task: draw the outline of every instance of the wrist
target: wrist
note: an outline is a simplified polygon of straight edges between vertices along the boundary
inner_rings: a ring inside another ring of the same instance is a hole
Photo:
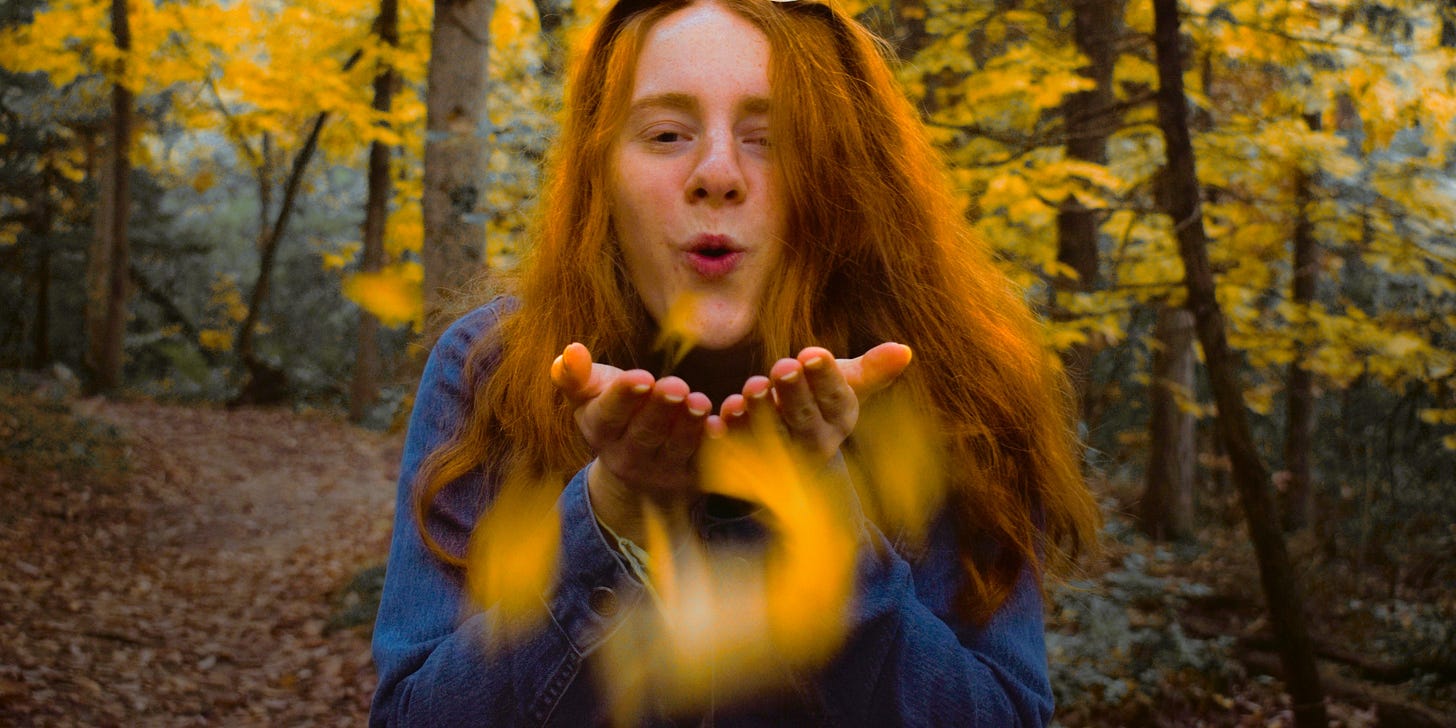
[[[689,518],[687,514],[686,496],[677,491],[663,493],[654,491],[638,484],[630,483],[613,473],[597,459],[588,466],[586,479],[589,504],[598,523],[611,532],[610,536],[620,536],[639,544],[647,544],[648,510],[653,511],[660,518],[670,540],[674,540],[689,530]]]
[[[644,531],[643,514],[640,499],[633,494],[624,481],[604,467],[598,459],[589,464],[587,474],[587,488],[589,502],[597,522],[615,534],[639,542]]]

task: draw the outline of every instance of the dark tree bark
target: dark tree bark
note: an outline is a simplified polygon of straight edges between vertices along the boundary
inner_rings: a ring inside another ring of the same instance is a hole
[[[361,271],[367,273],[377,272],[384,264],[384,238],[391,188],[389,147],[376,139],[370,146],[367,179],[368,189],[365,214]],[[349,415],[351,420],[359,422],[376,399],[379,389],[380,355],[378,345],[379,320],[368,311],[361,308],[357,340],[356,361],[352,378]],[[398,45],[398,0],[381,0],[379,16],[376,23],[376,31],[383,43],[391,47]],[[383,64],[375,76],[373,109],[382,114],[390,112],[395,75],[391,67]]]
[[[1178,540],[1191,536],[1194,522],[1194,485],[1196,461],[1196,418],[1179,407],[1174,390],[1192,391],[1195,369],[1193,315],[1186,309],[1163,306],[1159,311],[1155,334],[1156,346],[1152,366],[1152,381],[1149,393],[1151,412],[1149,422],[1150,445],[1144,492],[1139,505],[1139,524],[1143,531],[1156,540]]]
[[[1278,639],[1284,678],[1293,702],[1296,725],[1302,728],[1325,728],[1327,723],[1322,690],[1303,610],[1302,591],[1291,568],[1276,511],[1269,474],[1252,440],[1236,370],[1237,360],[1227,341],[1223,316],[1214,294],[1213,275],[1209,260],[1183,85],[1183,67],[1178,0],[1154,0],[1154,38],[1159,75],[1158,116],[1165,142],[1169,190],[1166,198],[1184,265],[1188,308],[1193,313],[1218,411],[1217,424],[1228,454],[1256,556],[1271,622]]]
[[[1286,476],[1281,501],[1282,526],[1287,531],[1294,531],[1308,526],[1310,517],[1312,481],[1311,462],[1315,420],[1315,405],[1313,375],[1305,368],[1306,352],[1302,337],[1296,337],[1294,359],[1290,363],[1286,382],[1287,412],[1284,454]],[[1293,235],[1293,275],[1291,300],[1297,310],[1306,312],[1316,296],[1320,253],[1308,208],[1311,202],[1311,180],[1302,172],[1296,182],[1297,219]],[[1308,115],[1306,120],[1312,130],[1319,131],[1321,121],[1318,115]]]
[[[427,124],[424,166],[423,214],[424,232],[423,253],[425,314],[427,322],[433,320],[447,301],[453,298],[482,268],[485,261],[485,227],[478,213],[484,195],[486,100],[489,25],[494,3],[490,0],[436,0],[432,33],[426,104]]]
[[[34,320],[31,339],[31,358],[29,363],[32,369],[40,370],[51,363],[52,353],[50,344],[51,270],[52,249],[48,239],[54,223],[55,211],[50,199],[50,181],[46,180],[34,190],[31,205],[32,215],[28,225],[38,244],[34,283]]]
[[[129,259],[128,229],[130,200],[130,172],[129,143],[131,135],[133,98],[130,91],[119,82],[112,85],[112,113],[101,196],[97,217],[97,233],[93,253],[101,253],[101,259],[92,261],[92,279],[87,283],[98,287],[88,291],[88,364],[92,375],[90,386],[95,392],[111,392],[120,385],[124,358],[123,348],[127,311],[126,307]],[[130,49],[130,34],[125,0],[111,0],[111,20],[113,40],[123,55]],[[119,76],[125,67],[116,69]]]
[[[1106,163],[1106,142],[1121,120],[1112,80],[1122,29],[1123,0],[1073,0],[1073,38],[1078,48],[1090,61],[1079,73],[1096,84],[1092,89],[1067,96],[1062,109],[1066,138],[1066,153],[1069,158],[1099,164]],[[1058,213],[1058,262],[1075,271],[1077,276],[1059,275],[1053,280],[1055,292],[1087,292],[1095,289],[1098,281],[1098,231],[1102,214],[1084,207],[1075,197],[1069,196]],[[1091,362],[1097,350],[1094,341],[1071,346],[1062,355],[1063,364],[1074,386],[1075,396],[1084,420],[1088,420],[1089,410],[1086,401]],[[1064,319],[1065,313],[1053,305],[1053,315]]]

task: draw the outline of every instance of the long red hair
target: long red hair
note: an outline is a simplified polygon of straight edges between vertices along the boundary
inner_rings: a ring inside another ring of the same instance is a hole
[[[935,407],[945,431],[951,510],[956,521],[965,578],[957,611],[981,623],[1001,606],[1025,567],[1061,566],[1094,541],[1101,516],[1080,475],[1066,382],[1042,346],[1033,314],[962,218],[937,154],[890,71],[884,45],[836,7],[815,0],[781,3],[759,0],[710,0],[731,9],[764,32],[770,43],[771,128],[775,166],[790,214],[784,261],[767,289],[756,331],[764,367],[809,345],[825,346],[840,357],[853,357],[884,341],[912,346],[916,361],[894,386]],[[630,99],[637,58],[648,30],[660,19],[691,4],[693,0],[621,1],[607,11],[569,77],[564,123],[541,198],[532,248],[507,286],[520,304],[471,352],[466,371],[474,406],[453,440],[427,458],[416,480],[416,524],[436,556],[459,565],[460,555],[446,553],[425,529],[425,515],[441,488],[476,469],[561,484],[592,458],[565,402],[549,381],[548,364],[569,342],[582,341],[598,360],[626,368],[650,365],[655,326],[625,276],[608,212],[609,159]]]

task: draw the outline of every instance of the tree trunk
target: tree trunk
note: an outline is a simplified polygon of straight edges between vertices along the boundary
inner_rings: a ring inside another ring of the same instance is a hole
[[[1096,84],[1092,89],[1068,96],[1062,107],[1067,157],[1103,165],[1106,161],[1106,141],[1120,121],[1112,80],[1122,28],[1123,0],[1073,0],[1073,37],[1078,48],[1090,61],[1079,72]],[[1058,214],[1058,262],[1074,270],[1077,276],[1059,275],[1053,281],[1056,294],[1094,290],[1098,280],[1098,230],[1102,215],[1085,207],[1074,196],[1068,196]],[[1084,421],[1088,419],[1087,393],[1092,359],[1096,352],[1095,342],[1073,345],[1062,353],[1063,364],[1074,387],[1074,394]],[[1060,318],[1067,317],[1060,307],[1053,306],[1053,316]]]
[[[51,363],[52,357],[49,334],[50,320],[52,267],[51,263],[53,251],[49,238],[53,225],[55,212],[50,200],[50,183],[48,179],[34,191],[31,205],[34,212],[30,227],[37,243],[37,258],[34,279],[34,318],[30,365],[32,369],[42,369]]]
[[[1191,537],[1194,519],[1194,485],[1196,461],[1196,418],[1179,407],[1175,391],[1192,392],[1194,383],[1195,359],[1193,354],[1194,318],[1185,308],[1160,308],[1155,335],[1156,347],[1153,358],[1150,397],[1151,414],[1149,419],[1150,449],[1144,491],[1139,508],[1139,520],[1142,530],[1155,540],[1177,540]]]
[[[389,147],[377,139],[371,143],[368,162],[367,184],[368,188],[364,224],[361,272],[376,273],[384,263],[384,239],[391,188]],[[379,320],[372,313],[360,308],[356,358],[351,387],[349,416],[352,421],[360,422],[378,395],[379,386],[380,356],[378,345]],[[376,30],[383,42],[392,48],[398,44],[398,0],[381,0]],[[374,110],[386,115],[391,109],[394,72],[388,65],[381,65],[374,79]]]
[[[123,365],[123,349],[127,309],[129,253],[128,239],[130,162],[129,157],[133,102],[131,93],[119,80],[112,85],[112,115],[109,132],[106,172],[100,192],[102,201],[98,207],[98,224],[95,250],[104,250],[104,261],[96,261],[94,269],[100,288],[91,290],[87,299],[99,307],[88,313],[89,324],[88,360],[93,376],[91,386],[95,392],[111,392],[120,385]],[[111,17],[113,41],[124,57],[131,46],[126,0],[112,0]],[[124,72],[124,61],[117,76]]]
[[[425,314],[427,322],[432,321],[440,311],[484,266],[485,228],[478,209],[485,190],[487,68],[492,0],[436,0],[432,33],[427,95],[427,129],[424,165],[423,215],[424,231],[423,253]]]
[[[1281,504],[1282,526],[1287,531],[1294,531],[1308,526],[1310,515],[1312,478],[1311,473],[1311,455],[1313,442],[1316,404],[1313,391],[1313,376],[1305,367],[1306,352],[1305,335],[1294,337],[1294,357],[1289,366],[1286,386],[1287,396],[1287,413],[1284,455],[1286,475]],[[1301,172],[1296,184],[1297,219],[1293,236],[1293,275],[1291,299],[1296,311],[1307,312],[1316,295],[1320,253],[1308,208],[1311,202],[1310,178]],[[1319,131],[1320,121],[1319,115],[1308,115],[1306,120],[1312,130]],[[1299,325],[1307,331],[1308,323],[1302,320]]]
[[[89,246],[86,268],[85,334],[87,345],[84,362],[88,389],[95,390],[105,336],[112,237],[110,232],[114,226],[114,202],[112,175],[114,165],[110,162],[113,154],[111,143],[103,140],[97,145],[95,137],[88,137],[88,171],[92,173],[96,185],[97,195],[93,224],[93,235]]]
[[[1303,611],[1302,593],[1290,564],[1275,508],[1269,474],[1254,445],[1246,417],[1235,357],[1227,342],[1223,316],[1214,294],[1213,276],[1207,253],[1207,240],[1202,221],[1199,186],[1187,120],[1178,0],[1154,0],[1154,38],[1159,75],[1158,114],[1166,149],[1169,190],[1167,200],[1185,270],[1188,307],[1193,313],[1218,411],[1217,425],[1230,457],[1233,474],[1254,547],[1271,622],[1277,635],[1284,677],[1292,699],[1296,725],[1302,728],[1325,728],[1327,723],[1322,691]]]

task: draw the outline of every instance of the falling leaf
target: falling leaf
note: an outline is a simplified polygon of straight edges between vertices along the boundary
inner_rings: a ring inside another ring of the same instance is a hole
[[[547,618],[546,602],[554,588],[560,540],[560,519],[555,507],[558,491],[544,484],[521,478],[509,478],[472,534],[467,554],[466,587],[470,598],[483,609],[496,609],[495,637],[506,643],[533,630]]]
[[[654,349],[665,353],[665,370],[670,371],[676,367],[701,338],[698,328],[698,319],[697,312],[701,297],[691,292],[685,292],[678,295],[671,303],[663,321],[659,322],[659,333],[654,343]]]
[[[855,459],[863,475],[854,481],[867,516],[887,532],[903,536],[906,543],[914,547],[923,543],[930,523],[940,509],[946,494],[946,483],[943,444],[935,408],[916,400],[900,388],[893,388],[866,402],[855,430]]]

